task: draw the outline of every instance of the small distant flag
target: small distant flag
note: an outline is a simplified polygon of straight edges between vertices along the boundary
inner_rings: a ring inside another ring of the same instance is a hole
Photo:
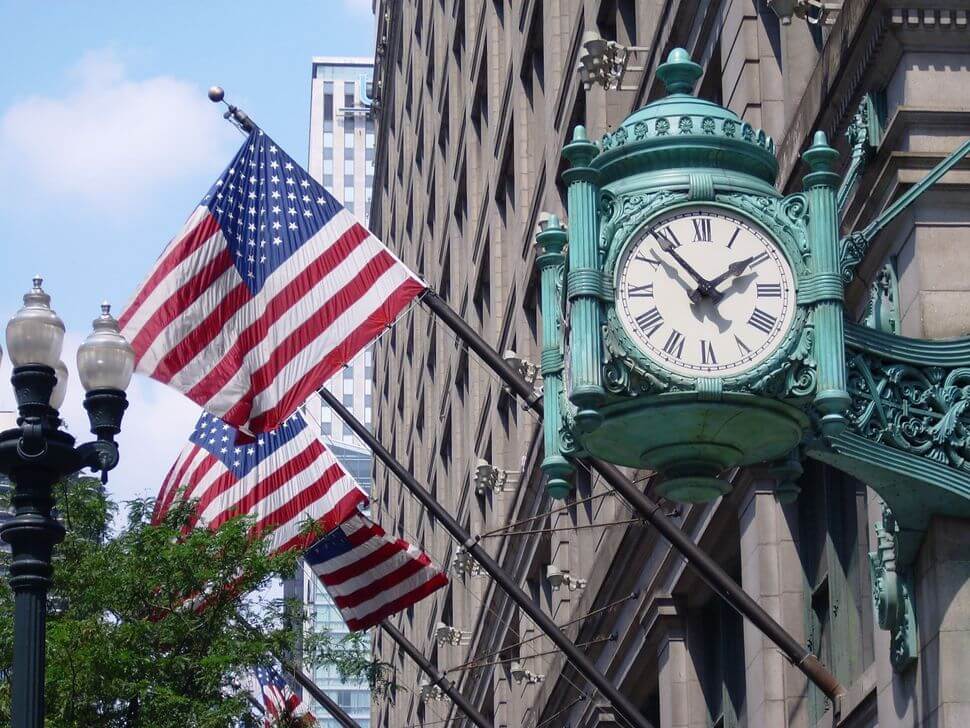
[[[428,556],[404,540],[388,538],[383,529],[363,515],[355,515],[328,534],[305,553],[305,560],[326,588],[350,630],[355,631],[366,629],[378,623],[386,617],[407,608],[448,583],[447,576],[433,565]]]
[[[255,670],[254,674],[265,711],[264,727],[269,728],[277,724],[280,718],[287,717],[302,719],[302,724],[309,727],[317,724],[314,716],[302,705],[300,697],[293,691],[278,671],[271,667],[260,666]]]
[[[254,533],[259,534],[275,528],[270,536],[270,551],[275,552],[305,548],[319,538],[319,533],[306,533],[306,520],[313,519],[325,533],[357,513],[358,506],[366,504],[369,498],[335,457],[313,433],[300,413],[293,413],[277,430],[259,435],[252,441],[240,442],[237,429],[208,414],[202,414],[187,444],[166,477],[156,501],[152,522],[159,524],[178,499],[197,500],[195,514],[189,526],[202,525],[214,530],[233,517],[247,515],[255,518]]]
[[[272,431],[338,370],[378,336],[426,286],[304,170],[259,129],[252,132],[228,166],[163,253],[119,319],[124,334],[136,351],[136,369],[182,392],[208,412],[251,434]]]

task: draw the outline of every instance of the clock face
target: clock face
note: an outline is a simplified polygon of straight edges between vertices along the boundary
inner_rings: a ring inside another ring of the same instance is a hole
[[[619,262],[616,285],[616,313],[627,334],[647,356],[666,369],[687,376],[731,376],[748,371],[770,356],[790,329],[795,311],[795,281],[791,268],[778,247],[761,228],[743,218],[712,206],[677,210],[648,223],[631,240]]]

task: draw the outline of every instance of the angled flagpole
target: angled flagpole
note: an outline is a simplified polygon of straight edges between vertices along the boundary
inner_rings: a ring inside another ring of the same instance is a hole
[[[328,695],[316,685],[314,681],[293,662],[277,654],[271,655],[278,660],[286,672],[290,673],[294,678],[320,705],[324,707],[337,722],[344,728],[362,728],[359,724],[352,718]],[[236,616],[241,625],[254,635],[260,634],[257,629],[241,616]]]
[[[480,544],[431,494],[380,442],[327,388],[321,388],[318,393],[337,415],[372,451],[376,456],[467,551],[510,597],[567,657],[573,665],[612,705],[628,722],[637,728],[650,728],[650,724],[627,697],[601,673],[585,653],[573,644],[553,621],[489,554]]]
[[[276,655],[285,671],[289,672],[300,685],[344,728],[361,728],[360,724],[351,717],[325,692],[317,686],[315,682],[294,663],[288,660]]]
[[[838,680],[818,659],[812,652],[794,638],[755,601],[707,554],[667,517],[659,505],[647,496],[614,465],[591,457],[590,464],[612,488],[618,493],[646,520],[657,529],[697,572],[704,581],[730,605],[764,634],[814,683],[833,701],[847,691]],[[473,329],[435,292],[428,289],[420,300],[495,372],[511,390],[539,415],[543,415],[541,396]]]
[[[485,718],[479,710],[455,687],[453,683],[434,666],[416,646],[407,639],[404,635],[388,618],[381,622],[380,627],[431,679],[431,686],[438,685],[450,697],[453,702],[466,716],[473,723],[480,728],[493,728],[493,723]]]

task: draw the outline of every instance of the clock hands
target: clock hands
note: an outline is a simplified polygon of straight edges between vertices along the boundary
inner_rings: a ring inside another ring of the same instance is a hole
[[[710,289],[710,295],[714,303],[719,302],[727,292],[721,292],[716,290],[717,286],[728,278],[741,275],[756,257],[752,256],[745,259],[730,264],[727,271],[708,282]]]
[[[677,251],[674,242],[659,236],[658,247],[672,257],[696,282],[696,287],[688,291],[688,297],[693,304],[697,304],[701,298],[708,298],[716,305],[728,292],[717,291],[717,286],[729,278],[741,275],[749,266],[756,256],[751,256],[747,258],[730,264],[727,271],[709,281],[699,274]]]
[[[697,283],[697,287],[688,293],[690,300],[696,303],[700,296],[709,296],[713,290],[711,283],[704,278],[689,264],[682,258],[676,250],[676,245],[671,241],[663,237],[657,236],[660,249],[669,254]]]

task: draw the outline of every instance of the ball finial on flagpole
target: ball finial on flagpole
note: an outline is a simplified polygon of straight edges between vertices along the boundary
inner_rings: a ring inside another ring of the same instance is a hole
[[[224,98],[225,93],[223,88],[219,86],[211,86],[208,91],[208,97],[212,102],[217,103],[222,102]]]

